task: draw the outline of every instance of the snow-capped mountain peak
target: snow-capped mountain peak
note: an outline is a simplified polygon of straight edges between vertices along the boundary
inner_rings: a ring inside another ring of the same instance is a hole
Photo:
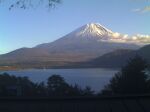
[[[78,37],[85,37],[85,38],[89,37],[97,40],[98,41],[116,42],[119,43],[127,43],[146,44],[150,43],[150,35],[144,35],[138,34],[129,36],[128,34],[123,34],[116,32],[114,32],[110,30],[98,23],[90,23],[88,24],[87,24],[83,26],[77,30],[76,29],[75,35]]]
[[[132,44],[136,44],[142,46],[140,45],[150,44],[150,35],[146,35],[138,34],[132,35],[124,34],[116,32],[113,31],[108,29],[102,25],[98,23],[91,23],[87,24],[79,28],[65,36],[65,38],[66,38],[68,39],[63,42],[65,42],[69,40],[71,43],[71,41],[75,41],[78,37],[78,40],[87,41],[89,40],[90,41],[104,42],[115,43],[123,43]]]
[[[80,32],[77,33],[78,36],[83,36],[81,37],[86,36],[95,36],[93,37],[97,36],[100,37],[105,36],[109,36],[113,34],[113,32],[112,31],[97,23],[89,23],[91,24],[87,24],[82,27]]]

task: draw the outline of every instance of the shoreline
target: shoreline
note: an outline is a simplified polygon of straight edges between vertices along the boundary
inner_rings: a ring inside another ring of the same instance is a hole
[[[1,68],[0,66],[0,72],[3,71],[13,71],[26,70],[42,70],[55,69],[67,69],[65,70],[70,69],[107,69],[114,70],[118,70],[121,68],[117,67],[119,68],[105,67],[56,67],[42,68],[14,68],[16,67],[12,68]]]

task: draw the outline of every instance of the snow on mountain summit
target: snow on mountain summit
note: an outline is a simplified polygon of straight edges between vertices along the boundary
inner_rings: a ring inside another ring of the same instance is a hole
[[[87,25],[83,26],[82,30],[80,32],[79,31],[77,35],[80,36],[101,36],[99,37],[104,36],[109,36],[113,34],[113,32],[112,31],[97,23],[91,23],[89,24],[85,24]]]
[[[75,33],[77,37],[92,37],[90,38],[96,37],[95,39],[99,41],[115,42],[123,43],[127,43],[146,44],[150,43],[150,36],[148,35],[142,35],[138,34],[129,36],[128,34],[123,34],[116,32],[114,32],[110,30],[98,23],[91,23],[87,24],[83,26],[77,30],[76,31]]]
[[[124,42],[123,37],[127,36],[125,35],[121,35],[120,33],[114,32],[110,30],[98,23],[91,23],[87,24],[81,27],[77,30],[74,32],[77,37],[82,37],[87,38],[87,37],[96,39],[98,41],[102,41],[117,42]]]

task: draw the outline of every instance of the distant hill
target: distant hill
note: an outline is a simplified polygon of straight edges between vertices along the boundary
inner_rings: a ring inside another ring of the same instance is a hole
[[[92,67],[104,67],[115,68],[119,68],[125,65],[128,61],[128,60],[132,58],[136,55],[138,55],[142,57],[150,64],[150,45],[147,45],[137,50],[130,50],[126,49],[125,51],[125,49],[113,51],[114,52],[107,53],[97,58],[92,60],[89,62],[85,63],[85,65],[88,65]]]
[[[150,45],[147,45],[141,48],[137,51],[139,55],[140,55],[146,60],[150,63]]]

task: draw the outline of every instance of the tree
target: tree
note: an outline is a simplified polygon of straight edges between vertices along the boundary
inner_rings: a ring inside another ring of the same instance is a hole
[[[50,78],[49,76],[47,84],[46,86],[44,82],[38,83],[34,83],[31,81],[26,77],[18,77],[4,73],[5,74],[0,74],[0,96],[14,96],[12,97],[17,96],[34,97],[46,97],[48,96],[53,97],[60,96],[60,97],[67,96],[89,96],[93,95],[93,92],[90,87],[86,87],[85,89],[81,89],[78,85],[72,86],[65,82],[64,78],[58,75],[52,75]]]
[[[90,88],[92,87],[87,86],[86,87],[83,91],[83,96],[93,96],[94,95],[94,91]]]
[[[42,83],[36,84],[36,90],[35,95],[42,97],[41,96],[43,97],[48,96],[47,89],[44,82],[40,82]]]
[[[3,2],[7,2],[11,5],[9,5],[9,10],[11,10],[11,9],[16,7],[19,8],[24,9],[36,7],[40,5],[44,5],[48,7],[49,8],[55,7],[55,5],[60,3],[62,1],[60,0],[0,0],[0,4],[5,3]]]
[[[52,76],[48,78],[47,87],[48,85],[48,91],[50,96],[61,96],[68,95],[69,94],[70,86],[65,82],[64,78],[58,75],[52,75]]]
[[[90,87],[86,87],[85,89],[81,89],[76,83],[74,86],[70,85],[69,84],[65,82],[64,78],[59,75],[52,75],[52,76],[48,78],[47,87],[49,96],[92,96],[94,94],[94,90],[93,92]]]
[[[134,57],[134,58],[130,60],[126,66],[122,68],[120,72],[116,73],[114,77],[110,80],[110,84],[108,84],[102,92],[104,94],[140,94],[147,93],[148,91],[148,77],[145,70],[147,69],[147,64],[141,57],[137,56]]]
[[[20,77],[12,76],[6,73],[2,73],[4,74],[0,74],[0,96],[34,96],[35,94],[35,84],[26,77]]]
[[[75,84],[73,87],[71,84],[70,88],[69,93],[70,91],[70,96],[83,96],[83,91],[79,85]]]

